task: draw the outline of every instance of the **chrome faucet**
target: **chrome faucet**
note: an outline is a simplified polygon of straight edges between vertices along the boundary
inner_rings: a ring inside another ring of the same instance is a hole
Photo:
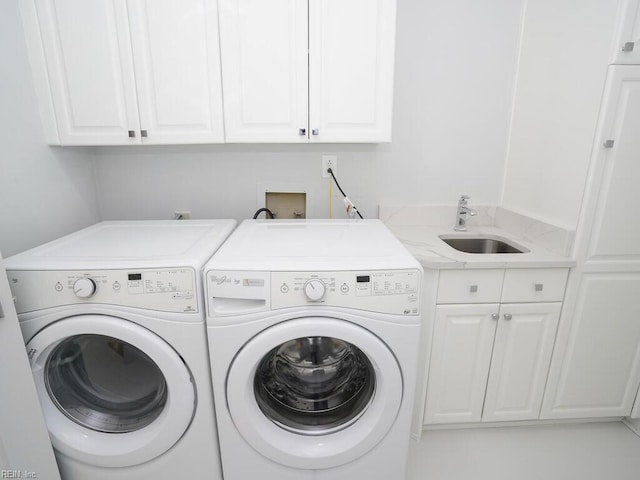
[[[466,231],[467,229],[466,225],[467,219],[467,215],[471,216],[475,216],[477,213],[475,209],[469,208],[468,203],[470,197],[466,195],[462,195],[459,200],[458,203],[456,215],[456,220],[454,230],[459,231]]]

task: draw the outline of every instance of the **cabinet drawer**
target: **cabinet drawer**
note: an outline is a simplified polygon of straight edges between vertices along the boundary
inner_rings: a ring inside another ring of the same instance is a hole
[[[500,269],[494,270],[442,270],[440,274],[437,303],[441,304],[450,303],[495,303],[500,302],[504,270]]]
[[[568,269],[564,268],[552,268],[548,269],[508,269],[505,274],[501,300],[503,303],[514,302],[541,302],[562,301],[563,299],[568,273]]]

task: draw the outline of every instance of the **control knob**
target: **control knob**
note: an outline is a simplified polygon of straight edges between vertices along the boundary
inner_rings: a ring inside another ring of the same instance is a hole
[[[326,286],[322,280],[316,279],[311,279],[306,282],[304,286],[304,292],[307,298],[312,301],[320,301],[324,296],[326,292]]]
[[[96,291],[97,287],[95,282],[92,278],[84,277],[86,278],[81,278],[75,281],[73,288],[74,293],[77,297],[82,298],[88,298],[94,295]]]

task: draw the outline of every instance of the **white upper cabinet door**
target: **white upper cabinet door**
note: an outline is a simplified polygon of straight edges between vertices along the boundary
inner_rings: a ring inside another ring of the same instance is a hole
[[[640,116],[640,66],[617,66],[611,67],[604,118],[604,127],[600,133],[599,141],[595,147],[598,154],[595,159],[595,166],[590,179],[598,193],[594,197],[591,234],[585,258],[587,268],[619,268],[623,270],[640,269],[640,216],[633,214],[630,210],[633,194],[637,188],[637,183],[640,178]],[[612,142],[610,149],[605,146],[607,140]]]
[[[141,129],[144,144],[159,144],[218,143],[224,141],[217,7],[216,0],[129,0],[128,3]]]
[[[291,143],[308,141],[308,41],[307,0],[219,0],[219,5],[224,104],[225,108],[225,130],[227,142],[268,142]]]
[[[138,115],[126,4],[124,0],[35,0],[35,9],[25,1],[22,10],[26,28],[40,28],[42,52],[31,52],[32,62],[43,54],[51,90],[51,99],[61,145],[112,145],[140,143]],[[129,131],[136,133],[135,137],[129,137]],[[37,19],[32,18],[33,13],[37,15]]]
[[[496,329],[499,304],[472,304],[470,305],[437,305],[429,372],[426,402],[424,416],[424,424],[439,424],[469,422],[480,422]]]
[[[310,115],[309,120],[310,140],[320,142],[391,142],[395,38],[396,0],[309,0],[309,61]]]
[[[531,304],[506,304],[501,307],[499,324],[497,329],[482,419],[484,421],[509,421],[538,419],[561,308],[561,303],[533,303]]]
[[[620,18],[616,38],[614,45],[613,63],[618,64],[640,64],[640,0],[622,0],[620,7]]]

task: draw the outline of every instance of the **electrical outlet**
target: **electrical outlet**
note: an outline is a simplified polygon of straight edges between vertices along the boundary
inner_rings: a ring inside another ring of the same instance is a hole
[[[322,178],[330,178],[330,175],[327,170],[331,168],[334,175],[337,175],[337,155],[322,155]]]
[[[190,211],[174,211],[174,219],[177,220],[183,220],[190,219]]]

